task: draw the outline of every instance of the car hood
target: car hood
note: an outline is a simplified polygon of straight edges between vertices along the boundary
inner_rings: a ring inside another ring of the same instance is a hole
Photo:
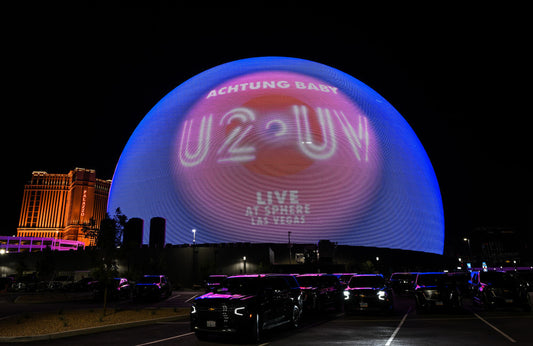
[[[442,292],[456,289],[456,286],[454,285],[442,284],[438,285],[417,285],[415,288],[416,291],[423,290],[431,290],[444,291]]]
[[[385,287],[347,287],[346,290],[353,291],[372,291],[381,290],[385,290]]]
[[[198,297],[194,300],[196,304],[201,304],[205,303],[207,304],[211,304],[215,302],[244,302],[256,297],[256,295],[237,294],[225,293],[227,294],[217,293],[213,293],[211,292]]]

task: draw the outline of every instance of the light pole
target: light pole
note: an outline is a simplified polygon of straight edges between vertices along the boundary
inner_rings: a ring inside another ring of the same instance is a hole
[[[291,231],[288,231],[288,239],[289,255],[289,264],[291,264],[291,238],[290,240]]]
[[[468,247],[468,251],[469,261],[472,262],[472,253],[471,249],[470,238],[465,237],[464,236],[463,241],[467,243]]]
[[[243,273],[246,274],[246,258],[247,260],[246,256],[243,256]]]
[[[192,253],[193,257],[192,261],[192,285],[194,286],[197,282],[198,276],[197,278],[198,266],[198,250],[196,246],[196,242],[195,238],[196,234],[196,229],[192,229],[193,237]]]

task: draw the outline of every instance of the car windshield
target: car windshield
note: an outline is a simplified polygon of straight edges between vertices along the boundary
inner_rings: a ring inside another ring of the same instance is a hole
[[[481,273],[480,274],[480,281],[484,283],[495,285],[501,285],[505,283],[507,283],[513,279],[507,274],[502,272],[483,272]]]
[[[140,283],[160,283],[160,277],[158,276],[147,276],[149,277],[144,277],[139,280]]]
[[[381,287],[383,286],[385,282],[383,277],[379,276],[353,276],[350,281],[348,285],[348,287],[352,288],[363,287]]]
[[[393,274],[390,279],[391,281],[394,280],[403,281],[407,280],[408,281],[413,279],[415,275],[411,274]]]
[[[301,287],[305,287],[316,286],[317,284],[317,282],[316,277],[312,276],[299,276],[298,278],[297,276],[298,283],[299,283]]]
[[[232,278],[228,278],[224,280],[220,288],[217,289],[217,293],[245,294],[255,294],[258,292],[259,284],[259,279],[256,277],[236,277]]]
[[[528,271],[530,272],[518,272],[518,278],[522,279],[523,280],[529,281],[533,281],[533,271]]]
[[[209,278],[208,276],[207,283],[209,284],[213,284],[220,283],[226,279],[226,277],[224,276],[210,276]]]
[[[419,274],[417,280],[417,285],[424,286],[434,286],[441,285],[447,282],[447,275],[444,273],[438,273],[434,274]]]

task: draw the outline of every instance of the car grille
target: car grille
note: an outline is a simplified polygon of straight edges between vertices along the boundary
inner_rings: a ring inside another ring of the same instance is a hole
[[[207,305],[208,306],[202,306],[198,307],[199,312],[208,312],[223,313],[227,313],[229,310],[228,306],[226,305],[211,306]]]

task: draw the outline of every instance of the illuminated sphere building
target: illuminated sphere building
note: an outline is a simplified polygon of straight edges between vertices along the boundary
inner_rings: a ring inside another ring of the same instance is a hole
[[[309,243],[324,239],[346,245],[381,247],[420,251],[442,254],[444,241],[444,222],[441,196],[434,171],[424,148],[407,122],[385,99],[360,81],[331,67],[301,59],[278,57],[265,57],[235,61],[210,69],[188,80],[165,96],[142,120],[126,145],[116,168],[110,193],[108,211],[120,207],[124,215],[150,220],[153,216],[166,218],[167,243],[191,243],[194,234],[196,243],[239,242],[272,243],[287,242],[289,231],[292,242]]]

